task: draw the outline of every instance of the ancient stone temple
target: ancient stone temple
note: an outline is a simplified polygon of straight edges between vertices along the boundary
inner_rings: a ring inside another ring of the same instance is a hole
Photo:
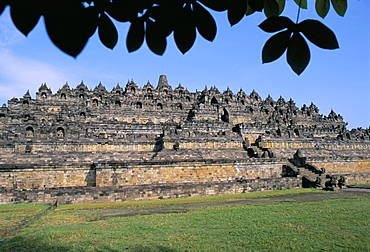
[[[41,85],[34,100],[28,91],[22,98],[14,98],[0,108],[0,205],[16,202],[41,202],[57,200],[69,203],[115,201],[195,196],[302,187],[302,176],[311,181],[318,180],[324,182],[326,175],[344,176],[348,183],[370,182],[370,129],[348,130],[342,116],[332,111],[325,117],[314,104],[298,108],[292,99],[287,101],[281,97],[275,101],[269,96],[264,100],[254,90],[248,95],[242,90],[234,94],[230,89],[220,92],[216,87],[206,88],[202,91],[190,92],[179,84],[175,89],[169,85],[166,76],[161,75],[156,86],[149,82],[141,88],[133,81],[129,81],[124,88],[118,85],[109,92],[101,83],[91,90],[82,81],[75,89],[66,84],[55,93],[45,84]]]

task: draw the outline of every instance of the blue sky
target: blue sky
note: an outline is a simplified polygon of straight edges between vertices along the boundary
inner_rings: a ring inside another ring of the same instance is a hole
[[[86,47],[76,59],[63,53],[51,43],[45,31],[42,18],[35,29],[26,37],[17,30],[9,19],[9,8],[0,17],[0,103],[5,103],[13,97],[21,97],[29,89],[33,98],[40,85],[45,82],[55,93],[66,81],[74,88],[83,80],[89,88],[93,88],[101,82],[110,90],[118,83],[124,87],[127,81],[133,79],[141,88],[148,80],[155,85],[160,74],[166,74],[171,85],[175,87],[180,83],[190,91],[203,90],[205,86],[217,86],[221,92],[228,87],[236,93],[241,88],[249,94],[254,88],[264,99],[269,93],[275,101],[280,95],[287,99],[292,98],[299,107],[314,102],[319,108],[321,113],[327,115],[331,109],[342,115],[349,124],[348,128],[361,127],[370,127],[370,16],[367,12],[370,8],[370,1],[364,0],[352,1],[344,18],[339,17],[332,9],[323,22],[336,33],[340,46],[339,50],[322,50],[310,44],[311,54],[311,62],[305,71],[299,77],[290,69],[285,60],[285,55],[274,63],[262,64],[261,53],[264,43],[271,35],[264,32],[257,27],[264,19],[263,14],[258,13],[244,19],[233,27],[229,26],[224,12],[215,14],[218,30],[216,39],[211,43],[198,36],[195,44],[191,50],[184,55],[177,49],[171,35],[167,40],[168,46],[164,56],[158,56],[150,52],[145,44],[136,52],[128,53],[125,45],[128,23],[118,23],[119,35],[119,42],[114,50],[107,49],[100,43],[96,33],[89,41]],[[288,0],[284,14],[295,20],[297,8],[292,0]],[[318,18],[311,5],[308,10],[302,10],[300,19]]]

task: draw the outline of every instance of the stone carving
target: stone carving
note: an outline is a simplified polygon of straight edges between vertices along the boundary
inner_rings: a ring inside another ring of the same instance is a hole
[[[176,142],[173,147],[174,150],[177,151],[180,149],[180,144],[177,142]]]
[[[282,176],[285,177],[297,177],[299,174],[299,170],[294,167],[290,165],[283,165],[282,170]]]
[[[317,188],[321,187],[322,180],[321,179],[319,176],[317,176],[315,182],[315,188]]]
[[[25,153],[31,153],[32,151],[32,146],[29,144],[27,144],[25,148]]]
[[[275,155],[271,149],[267,148],[263,148],[262,150],[263,152],[262,157],[269,158],[275,158]]]
[[[327,180],[328,179],[330,179],[325,182],[325,186],[324,190],[333,191],[334,191],[338,184],[338,176],[334,175],[326,175]]]
[[[320,169],[313,165],[309,164],[308,165],[307,163],[303,166],[307,169],[316,174],[317,174],[321,175],[325,173],[325,168],[322,168]]]
[[[299,149],[294,153],[293,158],[294,159],[290,159],[290,162],[296,166],[299,167],[305,167],[306,163],[306,157],[304,157],[301,150]]]
[[[318,175],[315,180],[311,180],[308,176],[303,176],[302,179],[302,187],[305,188],[318,188],[322,187],[321,182],[322,184],[322,181],[320,177]]]
[[[339,188],[342,189],[345,185],[346,187],[346,180],[344,176],[340,176],[338,180],[338,184],[337,182]]]
[[[316,181],[312,180],[307,176],[303,176],[302,179],[302,187],[305,188],[316,188]]]

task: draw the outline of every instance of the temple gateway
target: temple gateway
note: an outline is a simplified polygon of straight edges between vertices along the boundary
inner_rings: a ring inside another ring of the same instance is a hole
[[[263,100],[254,89],[248,96],[243,90],[233,93],[230,89],[220,92],[216,87],[206,88],[202,91],[190,92],[180,85],[173,89],[165,76],[161,75],[155,87],[149,82],[141,88],[133,81],[128,81],[124,88],[118,85],[108,92],[101,83],[91,90],[82,82],[73,89],[67,83],[54,94],[46,84],[41,85],[34,99],[27,90],[23,98],[13,98],[0,108],[0,205],[23,202],[50,202],[57,201],[62,203],[109,202],[132,200],[157,199],[238,193],[262,190],[273,190],[314,186],[321,187],[329,178],[342,177],[349,183],[370,183],[370,129],[360,129],[348,130],[342,116],[332,111],[327,115],[322,115],[313,103],[298,108],[292,99],[286,100],[282,97],[275,101],[269,96]]]

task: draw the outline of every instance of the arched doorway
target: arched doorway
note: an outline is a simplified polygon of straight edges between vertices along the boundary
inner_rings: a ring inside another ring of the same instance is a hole
[[[27,127],[26,130],[26,137],[34,137],[34,129],[31,127]]]
[[[62,127],[58,127],[57,130],[57,137],[65,137],[65,132],[63,128]]]
[[[218,102],[216,98],[214,96],[211,100],[211,105],[219,104],[218,103]]]
[[[224,123],[225,122],[229,123],[230,121],[229,115],[228,111],[224,108],[223,109],[221,117],[221,119]]]

